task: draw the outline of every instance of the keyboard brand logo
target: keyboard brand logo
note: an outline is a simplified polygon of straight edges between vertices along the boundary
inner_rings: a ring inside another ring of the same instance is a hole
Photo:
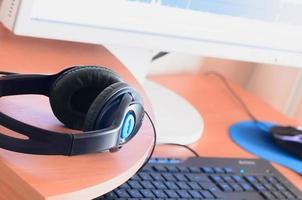
[[[255,161],[247,160],[240,160],[238,161],[239,165],[256,165],[256,162]]]

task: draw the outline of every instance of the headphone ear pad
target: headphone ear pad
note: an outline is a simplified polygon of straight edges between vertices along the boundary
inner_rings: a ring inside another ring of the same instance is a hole
[[[86,115],[91,105],[94,100],[104,89],[113,84],[122,81],[120,77],[112,71],[106,68],[93,66],[84,66],[80,67],[75,67],[65,72],[55,80],[52,86],[51,91],[49,95],[50,104],[52,108],[54,115],[64,124],[69,128],[81,130],[83,127],[84,122],[86,118]]]
[[[83,128],[83,131],[90,131],[95,130],[97,125],[97,129],[101,129],[106,128],[112,125],[114,118],[113,120],[114,113],[115,115],[115,110],[118,106],[119,100],[121,96],[127,92],[131,92],[132,88],[128,85],[127,84],[122,82],[118,82],[113,84],[109,86],[100,93],[95,99],[88,111],[86,117]],[[102,115],[102,119],[97,119],[101,116],[99,115]],[[98,122],[100,123],[96,125],[97,121]],[[110,104],[108,104],[109,102],[110,100]],[[123,91],[125,92],[120,92]],[[105,112],[107,113],[102,113]]]

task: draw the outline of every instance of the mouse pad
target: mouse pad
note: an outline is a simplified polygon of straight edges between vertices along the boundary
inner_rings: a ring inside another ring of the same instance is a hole
[[[282,149],[274,143],[275,142],[271,139],[268,131],[270,127],[274,126],[274,124],[266,122],[261,122],[258,124],[252,121],[246,122],[240,122],[233,125],[229,129],[232,140],[244,149],[257,156],[264,159],[272,161],[289,168],[295,171],[300,174],[302,174],[302,160],[301,160]]]

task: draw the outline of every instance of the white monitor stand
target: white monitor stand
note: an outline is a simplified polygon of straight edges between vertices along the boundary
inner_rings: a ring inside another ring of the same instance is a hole
[[[106,45],[106,48],[120,60],[133,74],[143,86],[151,102],[154,112],[157,131],[157,143],[166,143],[189,144],[196,142],[202,135],[204,126],[203,119],[199,113],[187,100],[161,85],[147,79],[146,76],[150,67],[151,59],[154,54],[154,52],[150,50],[138,48],[119,46],[112,46]]]

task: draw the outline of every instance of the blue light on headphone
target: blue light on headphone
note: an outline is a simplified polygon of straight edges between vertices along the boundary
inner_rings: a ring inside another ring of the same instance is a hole
[[[128,112],[125,117],[125,119],[122,126],[121,137],[123,139],[127,139],[131,134],[135,126],[135,119],[133,114],[129,112]]]

